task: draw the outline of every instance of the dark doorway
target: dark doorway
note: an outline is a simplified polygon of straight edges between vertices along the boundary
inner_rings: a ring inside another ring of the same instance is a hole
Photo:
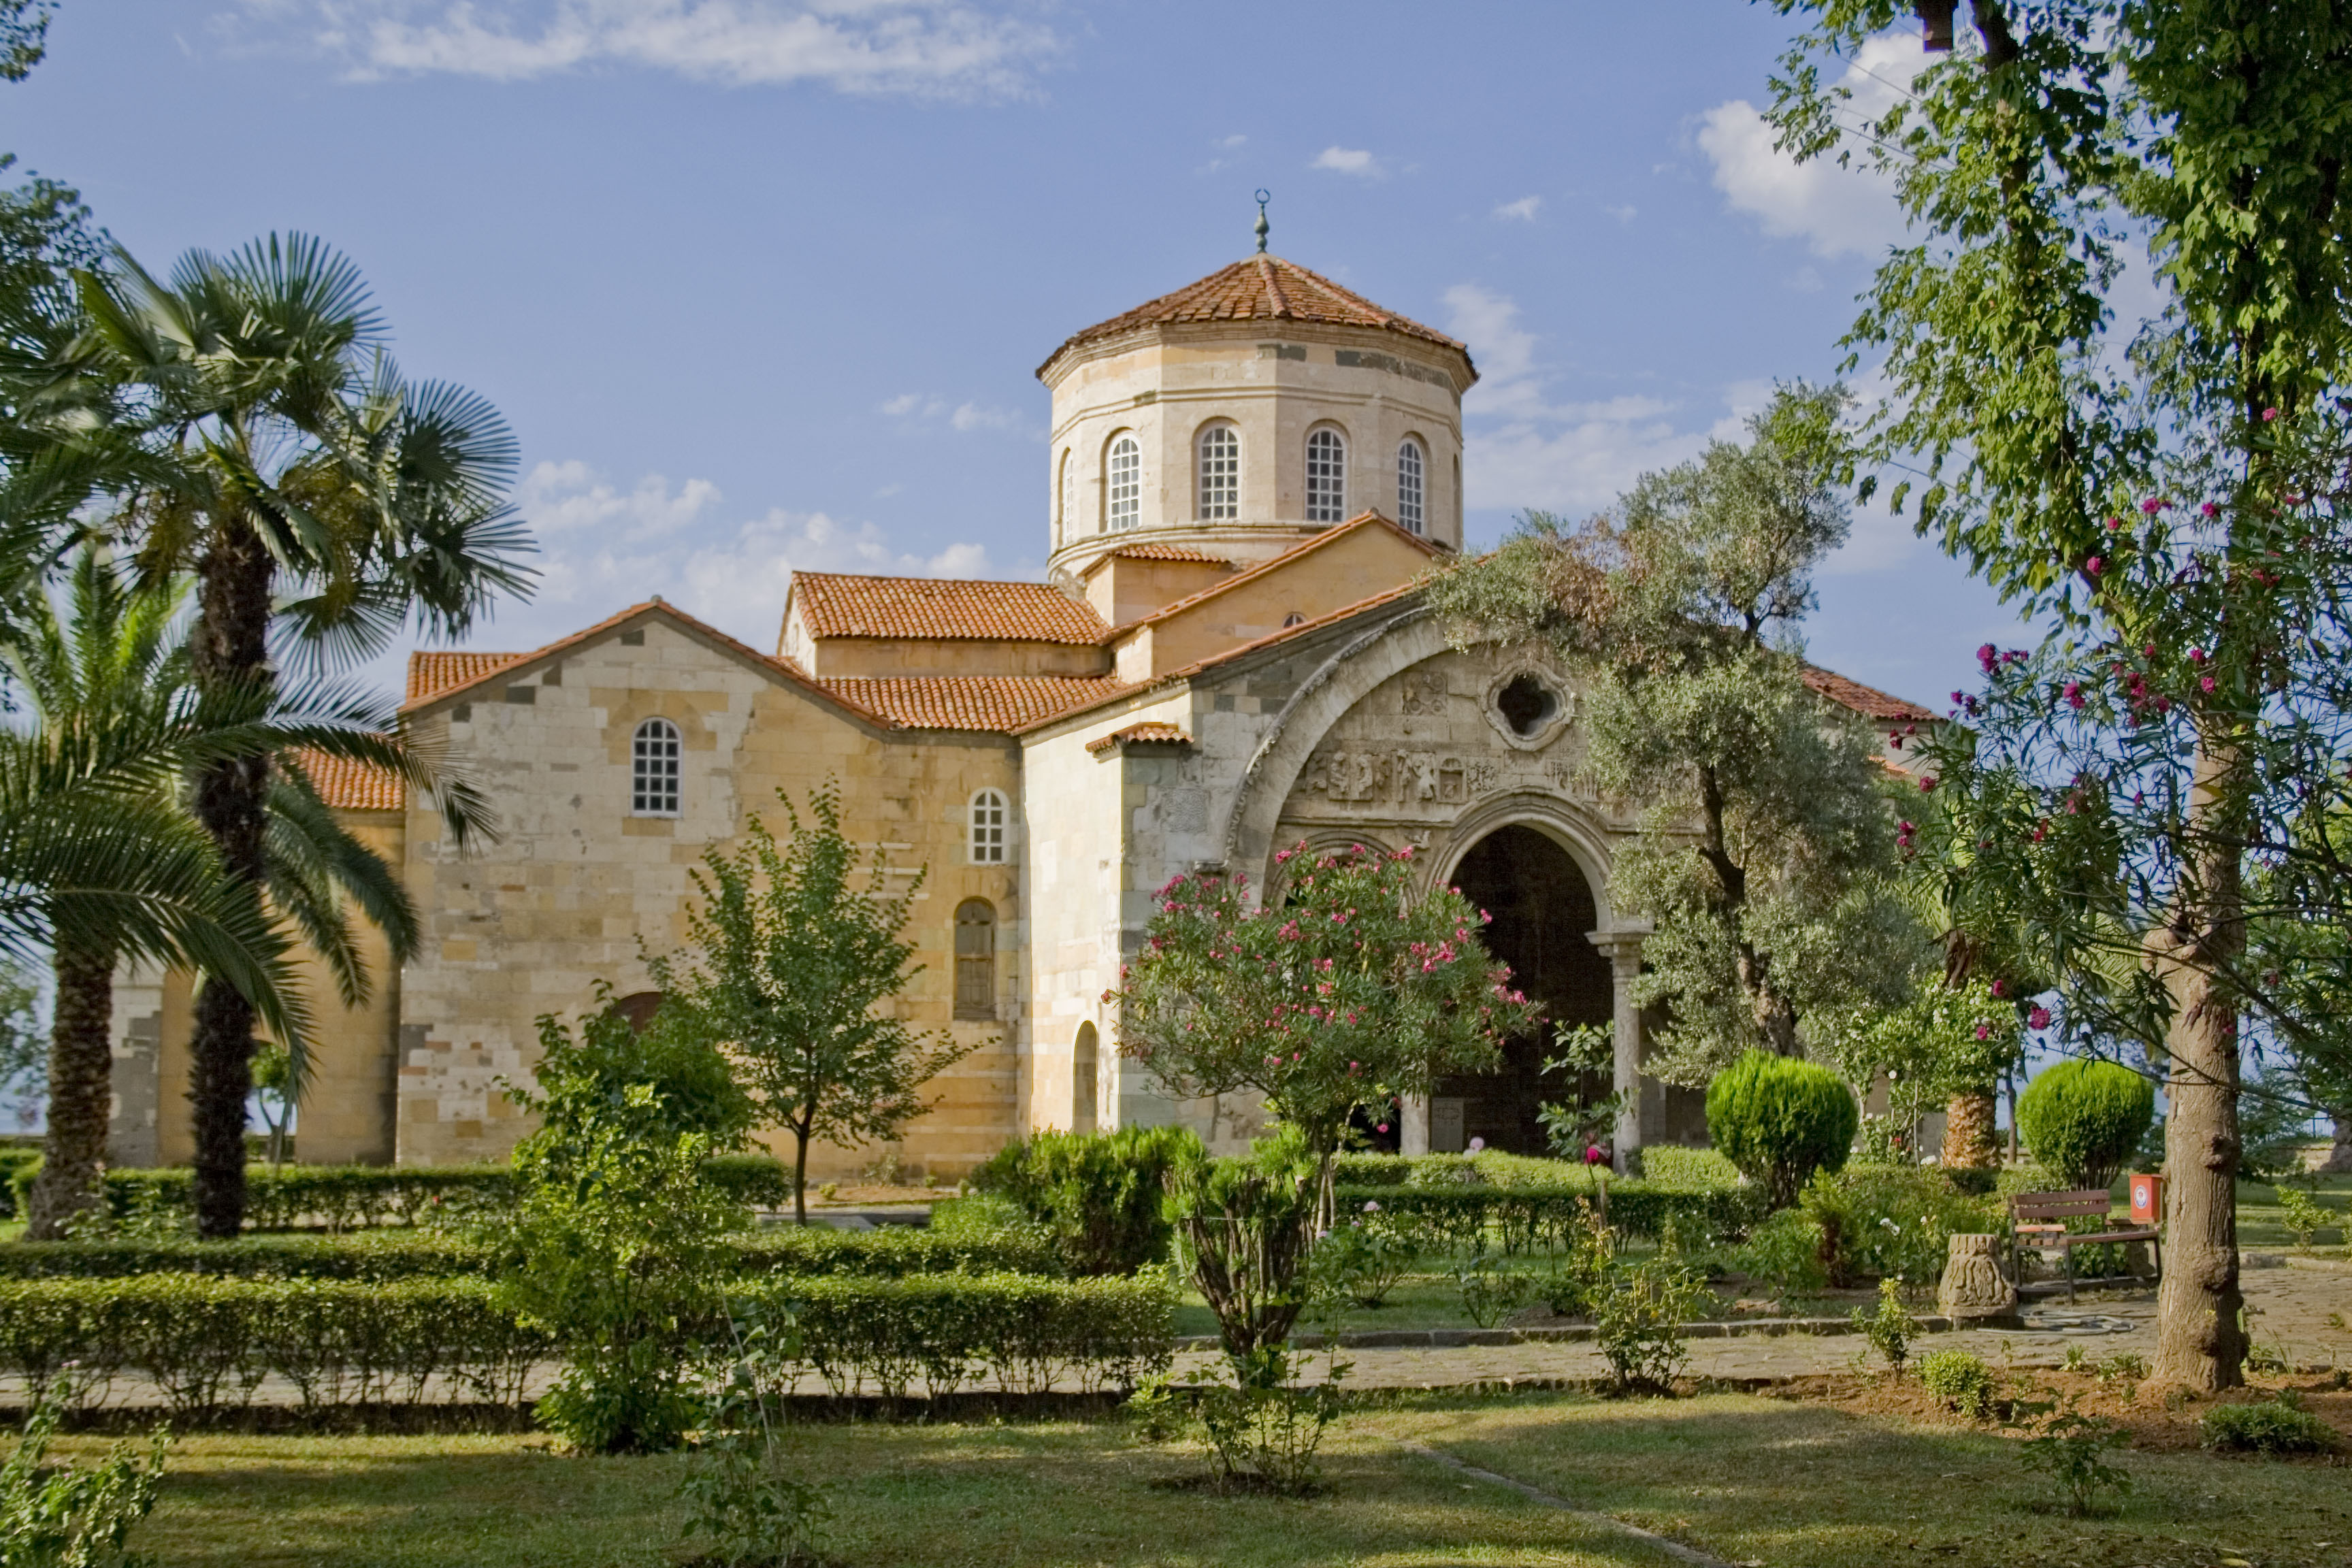
[[[1455,871],[1452,885],[1493,917],[1484,932],[1488,949],[1513,972],[1512,984],[1543,1005],[1543,1017],[1532,1033],[1507,1041],[1499,1071],[1439,1079],[1433,1100],[1460,1100],[1462,1139],[1483,1138],[1486,1147],[1537,1156],[1549,1152],[1537,1110],[1540,1103],[1609,1092],[1606,1082],[1577,1084],[1559,1074],[1543,1075],[1541,1063],[1553,1053],[1552,1037],[1559,1026],[1609,1023],[1614,1015],[1611,964],[1585,935],[1598,927],[1596,901],[1585,877],[1569,854],[1547,836],[1525,826],[1498,828],[1472,847]],[[1433,1114],[1433,1140],[1450,1134],[1450,1115]]]

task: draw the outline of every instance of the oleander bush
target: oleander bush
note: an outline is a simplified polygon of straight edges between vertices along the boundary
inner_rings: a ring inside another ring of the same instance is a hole
[[[1062,1247],[1071,1270],[1079,1274],[1124,1274],[1168,1259],[1173,1226],[1165,1213],[1165,1175],[1177,1165],[1205,1157],[1200,1140],[1188,1127],[1126,1127],[1105,1134],[1048,1131],[1007,1145],[972,1174],[970,1184],[980,1193],[1005,1199],[1051,1232]]]
[[[1711,1081],[1706,1095],[1707,1125],[1717,1151],[1763,1190],[1771,1209],[1793,1205],[1805,1184],[1819,1171],[1835,1172],[1844,1165],[1859,1124],[1859,1110],[1852,1090],[1833,1071],[1815,1064],[1752,1049]]]
[[[487,1281],[427,1278],[385,1282],[226,1278],[180,1275],[0,1281],[0,1374],[26,1378],[36,1397],[71,1363],[76,1404],[100,1405],[127,1378],[152,1382],[176,1415],[196,1418],[247,1405],[265,1377],[286,1378],[305,1405],[467,1401],[516,1405],[531,1367],[559,1352],[554,1335],[523,1325]],[[725,1302],[790,1307],[801,1320],[806,1364],[837,1392],[905,1392],[919,1378],[927,1393],[990,1382],[1013,1391],[1042,1389],[1065,1377],[1090,1389],[1123,1385],[1168,1364],[1175,1291],[1163,1269],[1129,1279],[1065,1279],[1008,1275],[769,1277],[730,1284]],[[688,1324],[691,1356],[723,1355],[730,1337],[722,1316]]]
[[[2148,1079],[2116,1063],[2070,1059],[2053,1065],[2033,1078],[2017,1101],[2017,1127],[2038,1163],[2053,1173],[2067,1190],[2111,1186],[2155,1120],[2154,1087]]]

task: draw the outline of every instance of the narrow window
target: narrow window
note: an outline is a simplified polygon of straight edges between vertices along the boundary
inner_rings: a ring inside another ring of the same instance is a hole
[[[1140,482],[1140,447],[1131,436],[1122,435],[1115,439],[1109,450],[1107,469],[1107,530],[1124,531],[1136,527],[1139,519]]]
[[[1201,435],[1198,454],[1198,518],[1206,521],[1234,520],[1238,517],[1239,443],[1236,432],[1229,426],[1213,426]]]
[[[1076,478],[1074,454],[1066,449],[1061,457],[1056,489],[1057,505],[1054,534],[1057,546],[1074,528],[1074,510]]]
[[[961,1018],[992,1018],[995,1016],[995,917],[992,903],[978,899],[962,901],[955,912],[955,969],[956,985],[954,1016]]]
[[[1072,1131],[1080,1133],[1092,1133],[1098,1129],[1097,1109],[1099,1091],[1098,1062],[1099,1051],[1097,1031],[1092,1022],[1082,1023],[1074,1045],[1073,1062],[1073,1102]]]
[[[1007,833],[1007,802],[1001,793],[992,789],[985,789],[975,794],[971,802],[971,858],[973,864],[1001,864],[1004,862]]]
[[[680,777],[682,747],[678,729],[667,719],[655,718],[645,721],[635,731],[632,748],[632,815],[677,817],[681,810]]]
[[[1416,440],[1408,437],[1399,447],[1397,458],[1399,521],[1407,531],[1417,535],[1425,533],[1425,466],[1422,447]]]
[[[1310,522],[1336,523],[1345,521],[1344,443],[1338,432],[1326,428],[1312,432],[1307,441],[1307,491],[1306,520]]]

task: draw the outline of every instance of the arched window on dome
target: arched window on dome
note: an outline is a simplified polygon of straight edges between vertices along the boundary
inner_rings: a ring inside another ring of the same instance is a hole
[[[1066,448],[1060,456],[1055,492],[1055,514],[1054,520],[1054,539],[1057,547],[1075,529],[1076,470],[1075,453]]]
[[[993,865],[1005,863],[1006,856],[1009,810],[1004,795],[993,789],[983,789],[973,794],[970,803],[969,843],[971,864]]]
[[[1140,448],[1133,435],[1122,433],[1113,439],[1108,452],[1105,471],[1106,508],[1106,531],[1117,531],[1135,529],[1140,519]]]
[[[1398,521],[1410,532],[1420,535],[1426,533],[1425,483],[1425,460],[1421,443],[1416,439],[1408,437],[1400,445],[1397,454],[1397,489]]]
[[[1337,523],[1345,521],[1345,443],[1339,432],[1327,427],[1316,430],[1307,437],[1306,447],[1307,473],[1306,520],[1310,522]]]
[[[1229,521],[1238,518],[1240,439],[1231,425],[1218,424],[1206,426],[1198,437],[1196,458],[1196,518],[1204,521]]]
[[[631,754],[632,771],[631,810],[633,816],[674,817],[680,815],[682,743],[678,729],[667,719],[653,718],[644,721],[634,731]]]

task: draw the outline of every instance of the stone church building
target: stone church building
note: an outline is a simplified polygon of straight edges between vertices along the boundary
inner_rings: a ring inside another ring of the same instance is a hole
[[[409,665],[405,721],[470,769],[499,813],[498,840],[460,855],[397,783],[343,767],[318,772],[332,803],[403,870],[424,926],[423,950],[361,1009],[337,1011],[321,985],[321,1039],[297,1141],[304,1161],[432,1163],[502,1159],[526,1128],[499,1083],[528,1079],[539,1014],[577,1015],[601,980],[635,1007],[651,1005],[640,949],[679,946],[690,868],[777,800],[839,779],[852,837],[887,850],[893,879],[924,874],[910,929],[924,969],[896,1005],[973,1049],[930,1086],[936,1103],[897,1148],[903,1168],[951,1179],[1027,1131],[1186,1120],[1226,1146],[1257,1130],[1253,1104],[1173,1101],[1115,1049],[1118,1025],[1101,1001],[1171,875],[1210,866],[1267,887],[1281,847],[1413,847],[1429,884],[1452,883],[1495,913],[1489,942],[1558,1022],[1613,1025],[1618,1085],[1643,1085],[1619,1145],[1704,1138],[1694,1098],[1640,1077],[1643,1021],[1628,999],[1645,927],[1611,897],[1611,862],[1633,816],[1580,785],[1579,689],[1537,648],[1452,649],[1413,584],[1463,542],[1462,397],[1477,377],[1465,345],[1264,252],[1067,338],[1037,372],[1052,396],[1046,584],[796,574],[771,649],[746,646],[656,598],[526,653],[417,652]],[[126,974],[117,997],[115,1158],[127,1163],[184,1162],[189,994],[183,977]],[[1496,1074],[1450,1081],[1398,1120],[1405,1148],[1541,1150],[1538,1041],[1523,1040]],[[1814,689],[1891,732],[1933,714],[1822,670]],[[817,1151],[818,1172],[844,1175],[877,1157],[874,1149]]]

